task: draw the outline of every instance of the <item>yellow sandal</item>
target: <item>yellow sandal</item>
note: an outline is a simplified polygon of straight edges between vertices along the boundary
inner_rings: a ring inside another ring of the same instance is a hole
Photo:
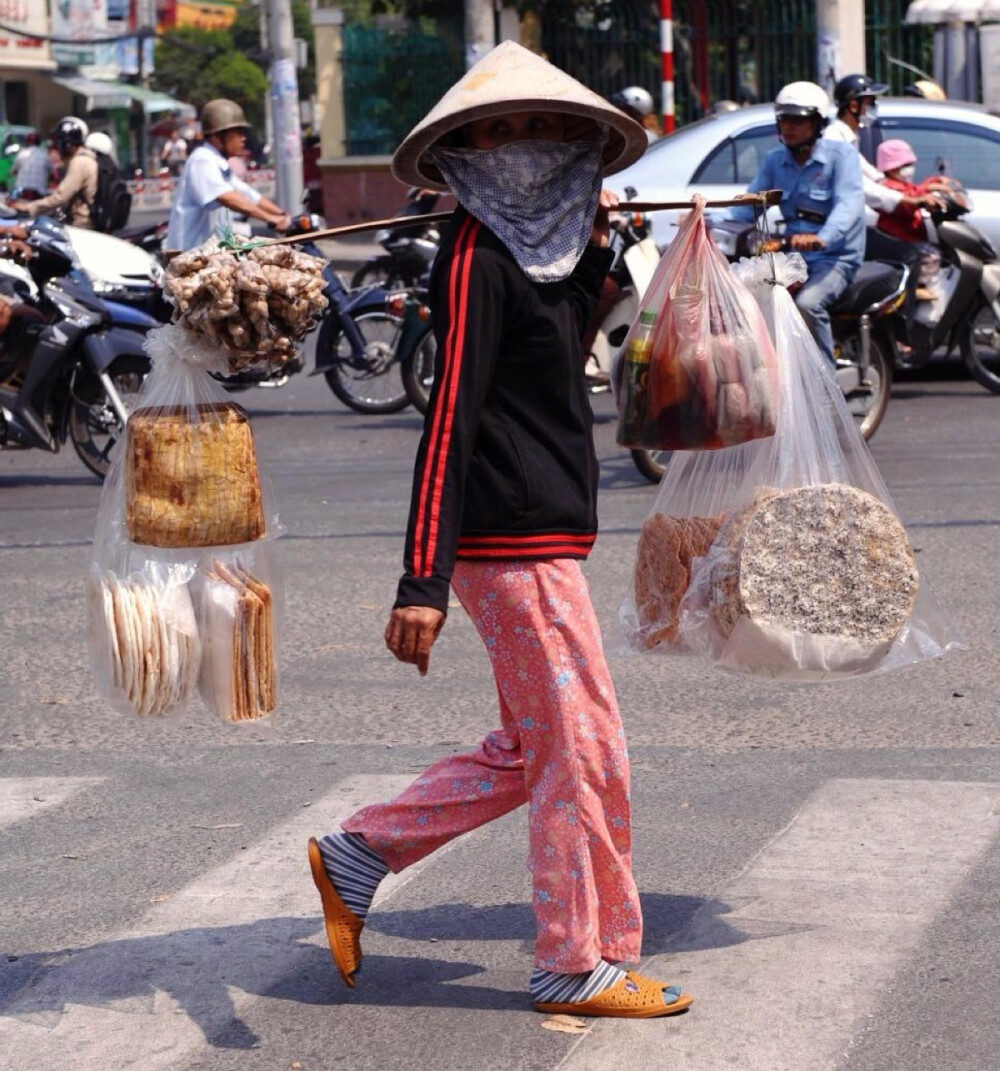
[[[629,970],[625,976],[614,985],[591,999],[578,1003],[556,1003],[536,1002],[535,1010],[548,1014],[561,1014],[596,1017],[642,1018],[660,1017],[685,1011],[693,1002],[693,997],[681,993],[678,987],[669,986]],[[664,993],[677,996],[670,1004],[664,1002]]]
[[[340,974],[346,985],[353,988],[355,984],[354,975],[360,967],[362,959],[360,936],[364,923],[344,903],[327,875],[317,840],[313,836],[308,843],[308,853],[313,880],[321,896],[326,932],[332,955]]]

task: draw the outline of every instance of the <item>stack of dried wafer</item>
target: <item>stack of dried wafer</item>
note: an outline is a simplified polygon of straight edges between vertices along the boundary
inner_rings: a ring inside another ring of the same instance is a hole
[[[635,601],[640,625],[639,637],[645,647],[652,648],[662,643],[671,644],[677,641],[680,604],[690,583],[692,561],[707,554],[720,529],[723,517],[672,517],[655,511],[644,524],[638,541],[634,580]]]
[[[176,708],[184,708],[191,697],[198,673],[200,645],[192,604],[186,584],[164,583],[145,577],[121,581],[113,573],[94,569],[89,579],[87,592],[90,646],[100,679],[114,696],[140,716],[165,714]]]
[[[204,575],[202,631],[203,649],[200,683],[200,691],[207,704],[221,719],[232,722],[251,720],[266,716],[275,708],[277,700],[274,641],[273,600],[269,587],[239,563],[229,565],[217,558]]]
[[[169,548],[232,545],[259,540],[265,533],[260,481],[251,426],[245,409],[230,402],[184,406],[161,406],[135,409],[127,423],[124,462],[126,521],[130,539],[135,543]]]

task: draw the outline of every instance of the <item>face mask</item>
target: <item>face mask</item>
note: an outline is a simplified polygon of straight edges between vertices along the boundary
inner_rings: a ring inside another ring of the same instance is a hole
[[[555,282],[570,276],[588,243],[600,194],[603,137],[563,142],[532,140],[517,141],[489,150],[433,148],[430,154],[461,205],[490,228],[505,245],[527,277],[535,282]]]
[[[898,175],[903,181],[912,182],[915,174],[915,165],[908,165],[898,169]]]
[[[872,100],[864,111],[858,118],[859,126],[864,128],[872,125],[878,117],[878,111],[876,102]]]

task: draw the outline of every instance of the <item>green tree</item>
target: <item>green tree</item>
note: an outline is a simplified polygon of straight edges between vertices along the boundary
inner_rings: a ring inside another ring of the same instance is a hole
[[[252,126],[263,129],[267,83],[265,75],[253,61],[235,48],[232,35],[225,31],[208,31],[185,27],[172,33],[156,45],[154,87],[188,102],[199,108],[209,100],[225,96],[240,104]]]

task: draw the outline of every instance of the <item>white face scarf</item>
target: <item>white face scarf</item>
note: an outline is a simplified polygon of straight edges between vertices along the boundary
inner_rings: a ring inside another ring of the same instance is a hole
[[[459,203],[499,237],[527,277],[537,283],[561,281],[571,274],[589,241],[601,191],[601,161],[604,136],[558,143],[534,139],[511,142],[496,149],[433,148],[430,154]]]

